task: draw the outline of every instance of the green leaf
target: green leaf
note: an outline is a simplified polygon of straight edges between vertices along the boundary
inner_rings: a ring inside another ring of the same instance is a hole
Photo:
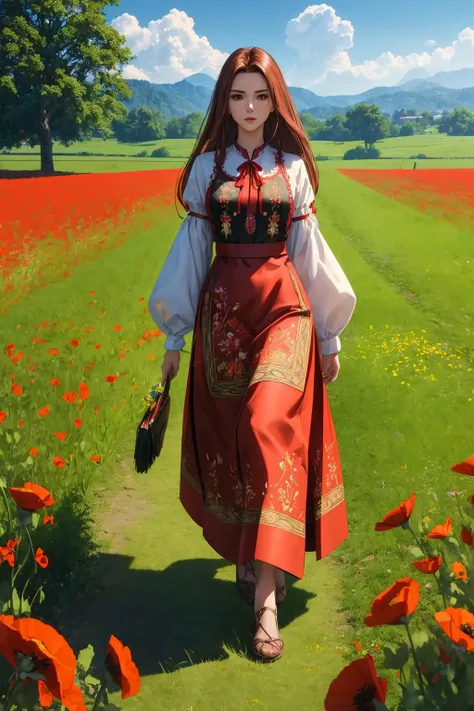
[[[449,600],[450,606],[455,606],[457,603],[457,598],[455,597],[450,597]]]
[[[94,654],[94,647],[89,644],[88,646],[80,651],[78,656],[77,661],[84,671],[84,672],[88,672],[90,668]]]
[[[40,516],[38,513],[34,512],[33,514],[32,512],[32,524],[31,524],[33,529],[36,529],[38,525],[40,520]]]
[[[16,443],[18,444],[20,442],[21,438],[21,436],[19,432],[15,431],[14,434],[14,438]]]
[[[20,610],[20,597],[15,587],[13,590],[13,597],[12,595],[13,601],[13,613],[14,615],[18,615]]]
[[[415,557],[419,557],[424,558],[425,556],[424,552],[418,547],[416,546],[409,546],[407,550]]]
[[[93,686],[96,685],[100,685],[101,683],[100,679],[97,678],[90,674],[85,677],[85,682]]]
[[[88,444],[87,441],[81,441],[80,446],[80,451],[83,452],[86,448]]]
[[[25,614],[31,613],[31,608],[30,603],[28,598],[22,598],[22,613]]]
[[[5,437],[8,444],[11,444],[13,440],[8,432],[5,432]]]
[[[407,686],[403,688],[403,703],[405,708],[410,710],[419,708],[422,702],[419,697],[419,694],[414,685],[414,682],[411,680]]]
[[[4,477],[2,476],[0,476],[0,487],[5,488],[7,488],[7,483]]]
[[[430,637],[425,631],[421,630],[415,630],[412,634],[412,638],[415,648],[420,647],[431,641]]]
[[[385,667],[389,669],[400,669],[407,663],[409,656],[409,646],[405,643],[403,643],[398,647],[392,644],[384,646],[385,663]]]
[[[34,463],[34,459],[29,455],[26,461],[26,464],[30,466],[32,466]]]

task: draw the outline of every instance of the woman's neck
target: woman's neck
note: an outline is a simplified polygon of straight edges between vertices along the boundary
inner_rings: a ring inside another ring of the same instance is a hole
[[[261,146],[264,142],[263,131],[263,126],[260,131],[256,132],[248,132],[243,129],[239,127],[237,142],[240,146],[246,150],[251,159],[255,150]]]

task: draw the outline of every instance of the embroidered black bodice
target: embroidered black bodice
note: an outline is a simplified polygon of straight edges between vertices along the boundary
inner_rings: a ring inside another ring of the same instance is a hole
[[[275,170],[267,176],[261,176],[257,173],[263,169],[258,163],[258,157],[265,147],[265,144],[256,150],[251,160],[246,150],[234,144],[245,160],[238,166],[238,176],[233,176],[226,173],[222,165],[216,165],[207,194],[207,211],[210,218],[215,242],[260,243],[264,242],[285,240],[289,233],[293,203],[289,181],[284,165],[283,156],[275,148]]]
[[[238,167],[238,175],[230,175],[224,169],[225,159],[222,165],[214,163],[214,169],[206,193],[206,216],[189,210],[189,214],[210,220],[214,241],[230,243],[255,243],[285,241],[289,235],[292,221],[303,219],[309,215],[293,218],[294,203],[289,176],[286,169],[282,152],[274,148],[275,169],[265,175],[259,175],[263,168],[258,162],[258,157],[266,147],[266,143],[255,150],[251,159],[245,149],[235,142],[235,148],[241,153],[244,160]]]

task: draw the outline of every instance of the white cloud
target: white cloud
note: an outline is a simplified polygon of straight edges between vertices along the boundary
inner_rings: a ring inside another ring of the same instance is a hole
[[[127,44],[136,56],[135,60],[124,69],[124,78],[139,78],[158,83],[171,83],[181,80],[194,73],[203,72],[216,78],[223,64],[229,55],[211,46],[206,36],[199,36],[194,29],[194,20],[183,11],[173,9],[158,20],[150,21],[147,27],[141,27],[136,17],[127,13],[121,15],[112,21],[111,25],[127,38]]]
[[[350,51],[354,45],[355,30],[350,20],[340,18],[332,7],[326,4],[309,6],[296,17],[288,21],[286,28],[286,44],[297,52],[298,58],[294,64],[284,75],[288,84],[302,86],[309,88],[320,94],[355,94],[377,86],[394,86],[410,69],[423,68],[431,75],[443,70],[447,71],[469,67],[474,67],[474,29],[464,28],[450,45],[407,55],[397,55],[390,51],[385,52],[374,59],[368,59],[357,65],[352,63]],[[436,44],[435,40],[429,40],[424,43],[430,47]]]

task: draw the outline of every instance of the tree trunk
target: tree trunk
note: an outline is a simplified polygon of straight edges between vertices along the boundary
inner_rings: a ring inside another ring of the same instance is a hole
[[[41,156],[41,175],[50,175],[54,174],[53,149],[52,138],[48,115],[42,117],[41,122],[40,136]]]

